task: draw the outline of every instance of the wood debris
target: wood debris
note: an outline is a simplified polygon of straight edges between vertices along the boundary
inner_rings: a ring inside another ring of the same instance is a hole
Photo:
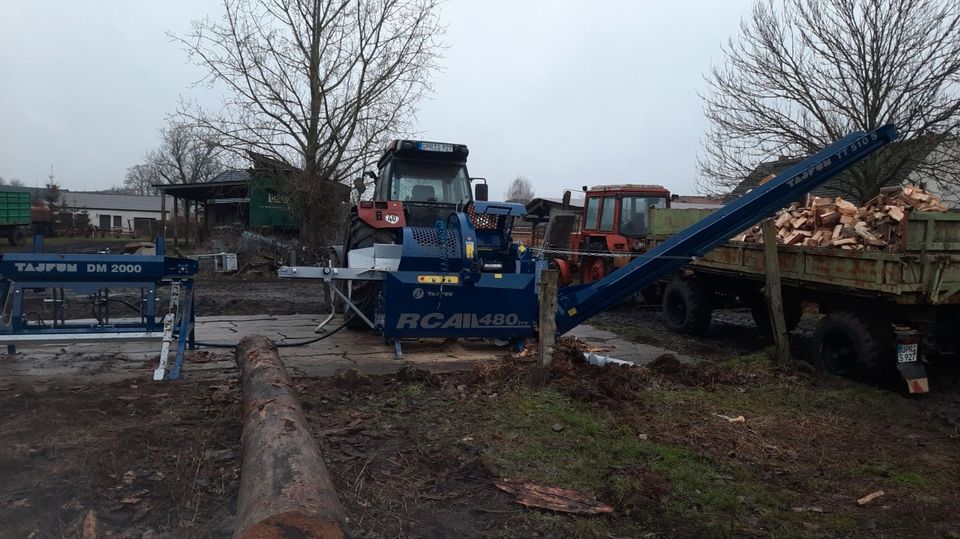
[[[493,482],[499,489],[516,496],[516,502],[524,506],[541,508],[561,512],[584,514],[602,514],[614,512],[614,507],[600,501],[593,497],[575,490],[537,484],[536,483],[505,479],[501,479]]]
[[[857,500],[856,503],[861,506],[868,504],[875,500],[875,499],[885,495],[885,492],[882,490],[878,490],[863,497]]]
[[[881,250],[894,249],[902,244],[906,219],[911,211],[936,212],[948,211],[937,196],[928,193],[916,186],[910,186],[886,189],[861,207],[841,197],[823,197],[807,195],[804,206],[797,202],[779,211],[773,218],[779,244],[809,247],[829,247],[850,250]],[[761,228],[759,224],[737,236],[732,240],[758,243],[762,243]]]

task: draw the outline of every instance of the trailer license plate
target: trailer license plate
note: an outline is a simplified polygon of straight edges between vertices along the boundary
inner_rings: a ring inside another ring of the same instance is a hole
[[[897,344],[897,358],[899,363],[905,363],[916,362],[918,358],[918,344]]]

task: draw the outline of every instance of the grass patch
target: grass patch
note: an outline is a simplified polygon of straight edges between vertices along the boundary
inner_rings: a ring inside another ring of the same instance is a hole
[[[687,448],[640,439],[637,434],[607,410],[591,408],[549,389],[545,390],[517,390],[506,396],[488,418],[486,436],[490,441],[487,456],[488,463],[499,475],[583,490],[610,501],[621,512],[637,516],[659,514],[658,526],[695,523],[697,533],[722,536],[736,531],[737,517],[757,514],[767,529],[792,529],[798,520],[795,514],[781,509],[786,504],[765,487],[763,480],[746,467],[721,465]],[[666,487],[663,492],[651,491],[651,480],[658,480]],[[596,536],[586,523],[582,523],[579,536]],[[537,523],[538,528],[550,529],[552,520]]]

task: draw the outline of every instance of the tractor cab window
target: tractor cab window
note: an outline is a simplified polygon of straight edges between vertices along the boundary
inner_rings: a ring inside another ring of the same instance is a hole
[[[621,203],[620,226],[620,234],[630,236],[641,236],[647,234],[649,222],[649,209],[654,207],[659,208],[666,208],[666,199],[662,197],[649,197],[623,196]]]
[[[616,196],[606,196],[604,199],[600,220],[600,231],[605,232],[609,232],[613,230],[614,222],[614,216],[616,204]]]
[[[417,161],[399,161],[393,164],[392,190],[390,199],[405,202],[437,202],[455,204],[467,203],[470,199],[469,180],[464,166],[457,164]]]
[[[588,197],[586,205],[585,214],[584,229],[591,230],[596,229],[599,210],[599,204],[600,200],[599,197]]]

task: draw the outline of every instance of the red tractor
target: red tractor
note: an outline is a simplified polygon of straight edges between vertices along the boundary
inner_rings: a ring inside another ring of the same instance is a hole
[[[570,250],[575,253],[555,260],[563,284],[572,283],[575,273],[579,273],[581,283],[589,283],[600,279],[630,261],[632,255],[646,251],[646,236],[650,227],[650,208],[667,208],[670,204],[670,192],[660,185],[602,185],[589,188],[584,187],[585,199],[578,229],[570,235]]]

